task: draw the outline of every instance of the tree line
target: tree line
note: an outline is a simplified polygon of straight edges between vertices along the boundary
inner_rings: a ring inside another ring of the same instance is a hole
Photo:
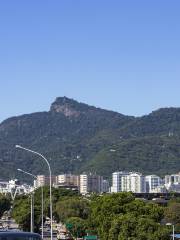
[[[172,229],[164,224],[170,222],[175,225],[176,232],[180,231],[180,199],[177,198],[170,201],[166,207],[158,205],[152,202],[136,199],[132,193],[122,193],[98,195],[94,194],[88,197],[81,196],[76,192],[69,190],[53,188],[53,213],[54,219],[65,224],[67,228],[74,237],[81,237],[87,234],[96,234],[102,240],[168,240]],[[12,216],[24,231],[30,231],[30,196],[28,195],[18,196],[12,204],[11,199],[0,194],[0,216],[12,206]],[[41,189],[37,189],[34,194],[35,204],[35,231],[38,233],[41,225]],[[49,188],[44,186],[44,208],[45,216],[49,216]]]

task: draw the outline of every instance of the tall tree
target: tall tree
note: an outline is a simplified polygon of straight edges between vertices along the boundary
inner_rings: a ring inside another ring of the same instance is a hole
[[[2,217],[3,213],[6,211],[10,210],[11,204],[11,202],[9,198],[2,194],[0,194],[0,217]]]
[[[119,193],[117,194],[107,195],[98,197],[92,201],[90,218],[89,219],[93,226],[96,230],[101,240],[126,240],[124,239],[133,240],[165,240],[169,238],[169,232],[168,228],[160,225],[160,222],[163,217],[163,208],[155,204],[150,204],[140,200],[136,200],[131,193]]]
[[[75,197],[76,198],[69,197],[71,198],[66,198],[63,200],[59,200],[61,201],[57,202],[56,209],[56,211],[60,221],[65,222],[66,222],[67,219],[71,217],[78,217],[82,219],[86,219],[88,218],[89,210],[89,203],[88,201],[81,198]]]

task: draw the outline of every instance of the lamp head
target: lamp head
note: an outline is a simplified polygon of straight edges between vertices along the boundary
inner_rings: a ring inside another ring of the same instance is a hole
[[[15,148],[21,148],[21,146],[19,145],[15,145]]]
[[[17,170],[23,172],[21,171],[23,170],[18,168]]]

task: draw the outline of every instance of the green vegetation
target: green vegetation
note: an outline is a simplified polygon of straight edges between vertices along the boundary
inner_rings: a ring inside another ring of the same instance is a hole
[[[5,196],[2,194],[0,194],[0,219],[2,217],[4,212],[7,211],[11,210],[10,209],[11,203],[10,198]]]
[[[77,197],[75,198],[65,198],[62,200],[58,202],[57,201],[56,207],[56,211],[58,216],[58,220],[59,220],[62,222],[66,222],[71,216],[79,218],[78,217],[82,219],[86,219],[88,218],[89,210],[89,205],[88,201],[83,199],[79,197],[77,199]]]
[[[175,225],[176,226],[175,230],[178,232],[180,232],[180,198],[176,198],[178,199],[174,199],[170,201],[169,200],[168,206],[165,211],[165,220],[167,223],[171,223]]]
[[[20,197],[21,196],[17,197],[14,203],[13,208],[12,216],[15,220],[20,226],[21,229],[25,231],[30,231],[30,220],[31,216],[30,201],[30,196],[26,196]],[[39,232],[39,228],[41,224],[41,209],[40,205],[35,202],[34,211],[34,223],[35,229],[34,227],[35,232]]]
[[[60,221],[65,224],[70,233],[75,237],[81,237],[89,233],[93,235],[98,235],[101,240],[127,240],[125,239],[133,240],[168,240],[171,229],[165,225],[167,219],[173,223],[176,223],[176,230],[180,222],[179,217],[179,204],[178,200],[175,202],[170,202],[168,207],[161,207],[156,204],[143,201],[144,200],[138,200],[130,193],[106,194],[102,196],[94,195],[89,198],[84,198],[83,196],[79,196],[71,191],[53,189],[53,197],[54,215],[57,221]],[[28,196],[20,196],[15,201],[13,211],[13,216],[17,222],[21,225],[24,230],[29,230],[30,222],[30,204]],[[41,207],[37,201],[40,197],[38,189],[35,193],[35,229],[38,233],[40,224],[40,211]],[[45,207],[45,209],[48,215],[48,203]]]
[[[16,198],[13,205],[13,209],[12,216],[21,227],[24,231],[30,231],[30,216],[31,212],[30,205],[30,195],[26,196],[20,196],[16,197]],[[78,196],[78,193],[70,190],[62,189],[57,189],[53,188],[52,191],[54,211],[53,214],[58,220],[58,213],[55,209],[56,204],[61,200],[65,198],[72,198]],[[41,225],[41,188],[39,188],[35,191],[34,196],[34,210],[35,212],[34,217],[35,231],[38,232]],[[49,187],[45,187],[43,188],[44,196],[44,215],[50,217],[49,204]]]
[[[169,108],[161,109],[143,117],[136,118],[127,116],[117,113],[89,106],[67,98],[58,98],[52,105],[50,112],[35,113],[11,118],[6,120],[0,124],[0,150],[1,178],[8,179],[16,176],[20,179],[26,178],[24,175],[17,173],[16,168],[26,169],[35,174],[48,174],[48,168],[41,159],[34,155],[14,148],[17,143],[42,153],[49,159],[53,170],[53,174],[59,174],[62,172],[69,172],[80,173],[83,171],[91,171],[109,178],[113,171],[122,170],[137,170],[147,174],[154,173],[162,175],[175,172],[180,168],[180,108]],[[71,116],[66,116],[67,111]],[[26,176],[27,181],[31,179]]]
[[[87,234],[88,224],[87,226],[87,221],[84,220],[84,219],[77,217],[70,217],[70,218],[66,220],[66,227],[73,236],[76,237],[76,238],[85,236]]]
[[[106,195],[102,197],[98,197],[92,202],[90,219],[96,229],[98,234],[102,240],[123,240],[127,239],[136,240],[149,240],[153,239],[158,240],[164,240],[169,239],[167,227],[160,225],[161,220],[163,219],[163,215],[164,209],[155,204],[146,203],[141,200],[136,200],[131,193],[120,193],[118,194]]]

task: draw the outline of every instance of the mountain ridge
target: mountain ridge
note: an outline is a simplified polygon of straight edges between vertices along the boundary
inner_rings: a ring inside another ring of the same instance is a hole
[[[133,169],[147,173],[152,173],[163,174],[180,169],[179,161],[180,157],[179,145],[180,141],[180,108],[162,108],[142,117],[137,117],[127,116],[116,112],[98,108],[64,97],[58,97],[51,105],[49,111],[39,112],[9,118],[0,123],[0,148],[1,178],[5,179],[16,176],[19,178],[24,178],[15,171],[20,165],[24,170],[28,170],[35,174],[44,174],[48,172],[45,165],[35,156],[23,151],[17,151],[13,146],[19,144],[42,153],[49,158],[54,174],[58,174],[64,172],[70,172],[79,173],[83,171],[90,171],[98,173],[108,177],[111,175],[112,171]],[[117,150],[114,152],[109,152],[111,148]]]

